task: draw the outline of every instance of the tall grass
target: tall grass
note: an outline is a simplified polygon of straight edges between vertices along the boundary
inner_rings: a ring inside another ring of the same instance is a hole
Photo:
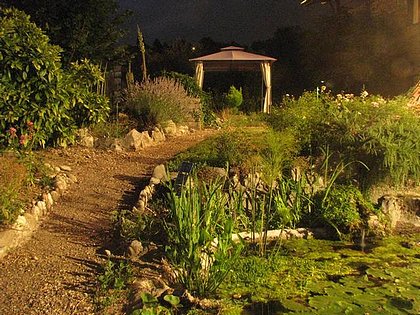
[[[216,290],[228,273],[238,257],[241,249],[240,244],[235,244],[232,240],[232,236],[234,224],[232,214],[226,207],[229,203],[227,196],[223,191],[223,180],[217,180],[208,184],[198,181],[195,176],[190,176],[185,186],[178,195],[174,187],[170,187],[169,199],[170,211],[170,218],[165,224],[168,235],[167,257],[175,269],[175,280],[195,295],[207,296]]]

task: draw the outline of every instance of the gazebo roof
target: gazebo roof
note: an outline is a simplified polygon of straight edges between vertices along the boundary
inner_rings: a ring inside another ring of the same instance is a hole
[[[259,70],[261,62],[268,62],[272,63],[278,59],[262,55],[246,52],[243,47],[230,46],[228,47],[222,48],[220,52],[215,53],[203,56],[196,58],[190,59],[191,62],[203,62],[207,72],[208,71],[236,70]]]

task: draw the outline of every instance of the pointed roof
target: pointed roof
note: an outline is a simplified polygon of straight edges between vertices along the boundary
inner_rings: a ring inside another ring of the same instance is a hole
[[[211,54],[196,58],[190,59],[190,61],[198,62],[199,61],[236,61],[234,60],[241,61],[266,61],[273,62],[277,60],[277,59],[270,57],[262,55],[246,52],[243,47],[231,46],[221,48],[221,51],[216,53]]]
[[[215,53],[191,59],[189,61],[198,63],[199,62],[203,63],[207,71],[223,71],[227,70],[236,71],[255,71],[260,70],[260,66],[262,62],[268,62],[272,63],[278,59],[262,55],[246,52],[243,47],[231,46],[227,47],[221,48],[220,52]]]

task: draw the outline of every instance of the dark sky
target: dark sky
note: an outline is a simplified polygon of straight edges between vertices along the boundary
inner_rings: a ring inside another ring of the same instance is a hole
[[[150,43],[157,38],[163,42],[181,38],[191,41],[198,40],[204,37],[211,37],[214,41],[229,42],[234,41],[241,44],[249,44],[256,40],[265,39],[271,37],[277,28],[286,26],[307,24],[320,8],[303,8],[297,0],[185,0],[119,0],[121,8],[135,11],[128,26],[129,30],[129,39],[134,42],[136,35],[136,23],[140,26],[145,38],[146,42]]]

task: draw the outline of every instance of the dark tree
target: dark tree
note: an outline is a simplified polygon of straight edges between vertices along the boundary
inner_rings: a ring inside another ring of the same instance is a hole
[[[117,42],[123,35],[122,23],[129,12],[120,11],[116,0],[74,0],[70,1],[66,0],[0,0],[2,5],[15,7],[30,15],[32,20],[47,33],[53,43],[61,46],[64,50],[63,59],[66,63],[86,57],[96,62],[112,59],[118,53],[117,46]]]

